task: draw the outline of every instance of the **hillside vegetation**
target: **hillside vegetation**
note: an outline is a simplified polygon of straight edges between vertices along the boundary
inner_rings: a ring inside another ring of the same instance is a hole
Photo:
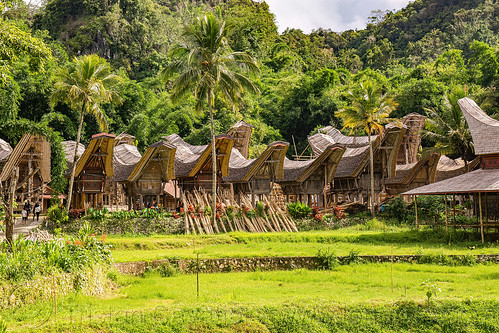
[[[266,3],[243,0],[180,1],[176,0],[49,0],[39,9],[28,8],[23,1],[8,1],[0,19],[2,43],[0,47],[1,64],[0,69],[0,113],[5,119],[39,122],[56,131],[66,140],[75,139],[79,113],[62,104],[50,105],[49,98],[54,88],[54,74],[58,68],[66,66],[73,56],[95,53],[109,61],[117,74],[124,78],[117,88],[124,101],[121,105],[103,105],[112,133],[125,131],[136,136],[140,150],[170,133],[177,133],[193,144],[205,143],[209,140],[208,112],[195,113],[193,97],[177,105],[170,101],[170,85],[159,79],[158,72],[171,61],[167,51],[183,40],[182,30],[196,17],[210,10],[230,26],[228,40],[232,51],[245,51],[258,59],[262,74],[255,80],[262,94],[245,96],[244,104],[236,111],[219,97],[215,104],[215,123],[217,132],[224,132],[236,121],[243,118],[256,127],[252,139],[252,155],[256,154],[272,141],[282,139],[291,142],[295,139],[299,153],[307,147],[306,138],[319,127],[329,125],[342,126],[335,113],[346,105],[345,93],[363,79],[368,78],[376,82],[399,103],[394,115],[400,117],[412,112],[426,114],[430,108],[441,114],[445,109],[445,95],[458,94],[472,96],[491,116],[499,113],[498,95],[495,88],[498,77],[498,2],[489,0],[417,0],[398,12],[373,11],[366,29],[339,33],[319,28],[308,35],[292,27],[279,35],[274,16]],[[83,131],[83,142],[100,130],[93,116],[86,116]],[[1,138],[13,143],[20,137],[20,131],[10,128],[1,132]],[[18,38],[32,38],[32,47],[26,46],[25,52],[15,53]],[[424,146],[433,146],[435,142],[424,140]]]

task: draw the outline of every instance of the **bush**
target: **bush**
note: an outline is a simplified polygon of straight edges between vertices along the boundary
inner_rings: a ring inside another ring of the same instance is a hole
[[[337,266],[338,264],[338,259],[335,253],[331,251],[331,253],[328,247],[327,249],[319,249],[319,250],[316,256],[317,256],[318,260],[318,268],[323,269],[331,269]]]
[[[47,216],[48,220],[53,224],[57,226],[59,226],[63,223],[67,222],[68,220],[68,213],[65,209],[65,208],[60,205],[53,205],[48,209]]]
[[[178,272],[176,267],[175,267],[170,263],[168,262],[158,267],[158,271],[159,271],[161,277],[171,277],[176,276]]]
[[[401,196],[397,196],[389,201],[386,205],[385,212],[388,218],[393,218],[400,222],[405,221],[407,220],[407,216],[409,212],[408,209],[408,205],[405,201]]]
[[[310,208],[307,204],[298,202],[296,203],[288,203],[287,205],[287,209],[292,218],[297,219],[309,217],[312,212],[312,208]]]

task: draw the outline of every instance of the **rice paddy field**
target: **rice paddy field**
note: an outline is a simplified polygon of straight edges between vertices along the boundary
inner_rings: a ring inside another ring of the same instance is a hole
[[[257,271],[240,273],[194,274],[183,275],[174,271],[148,270],[141,276],[128,276],[112,271],[107,275],[113,283],[97,297],[74,293],[55,299],[45,299],[23,307],[4,310],[1,314],[10,332],[362,332],[499,332],[499,265],[493,263],[464,266],[444,266],[436,264],[384,263],[352,263],[348,265],[337,265],[325,270]],[[195,258],[198,254],[202,258],[272,256],[315,256],[320,249],[326,248],[339,256],[351,253],[388,255],[393,250],[393,254],[498,254],[499,244],[491,240],[482,245],[472,233],[447,232],[429,228],[418,231],[395,227],[370,230],[352,227],[331,231],[257,234],[237,233],[205,236],[173,235],[133,236],[108,236],[108,242],[112,244],[114,261],[121,262],[173,258]]]

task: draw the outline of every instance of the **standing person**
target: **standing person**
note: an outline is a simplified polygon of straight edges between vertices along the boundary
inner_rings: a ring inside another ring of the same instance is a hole
[[[26,207],[27,206],[23,207],[22,214],[22,223],[27,222],[27,211]]]
[[[32,208],[31,202],[29,201],[28,200],[26,207],[27,212],[27,216],[26,220],[27,220],[31,212]]]
[[[36,218],[37,222],[39,221],[39,217],[41,210],[41,205],[37,202],[34,207],[34,215],[36,214]],[[33,218],[34,221],[34,216]]]

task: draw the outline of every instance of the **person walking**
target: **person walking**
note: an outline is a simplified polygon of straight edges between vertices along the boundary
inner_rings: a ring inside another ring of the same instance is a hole
[[[22,218],[22,223],[27,222],[27,211],[26,207],[23,207],[22,214],[21,212]]]
[[[38,223],[39,219],[39,218],[41,210],[41,205],[37,202],[34,207],[34,214],[33,219],[34,221],[34,217],[36,214],[36,219]]]

